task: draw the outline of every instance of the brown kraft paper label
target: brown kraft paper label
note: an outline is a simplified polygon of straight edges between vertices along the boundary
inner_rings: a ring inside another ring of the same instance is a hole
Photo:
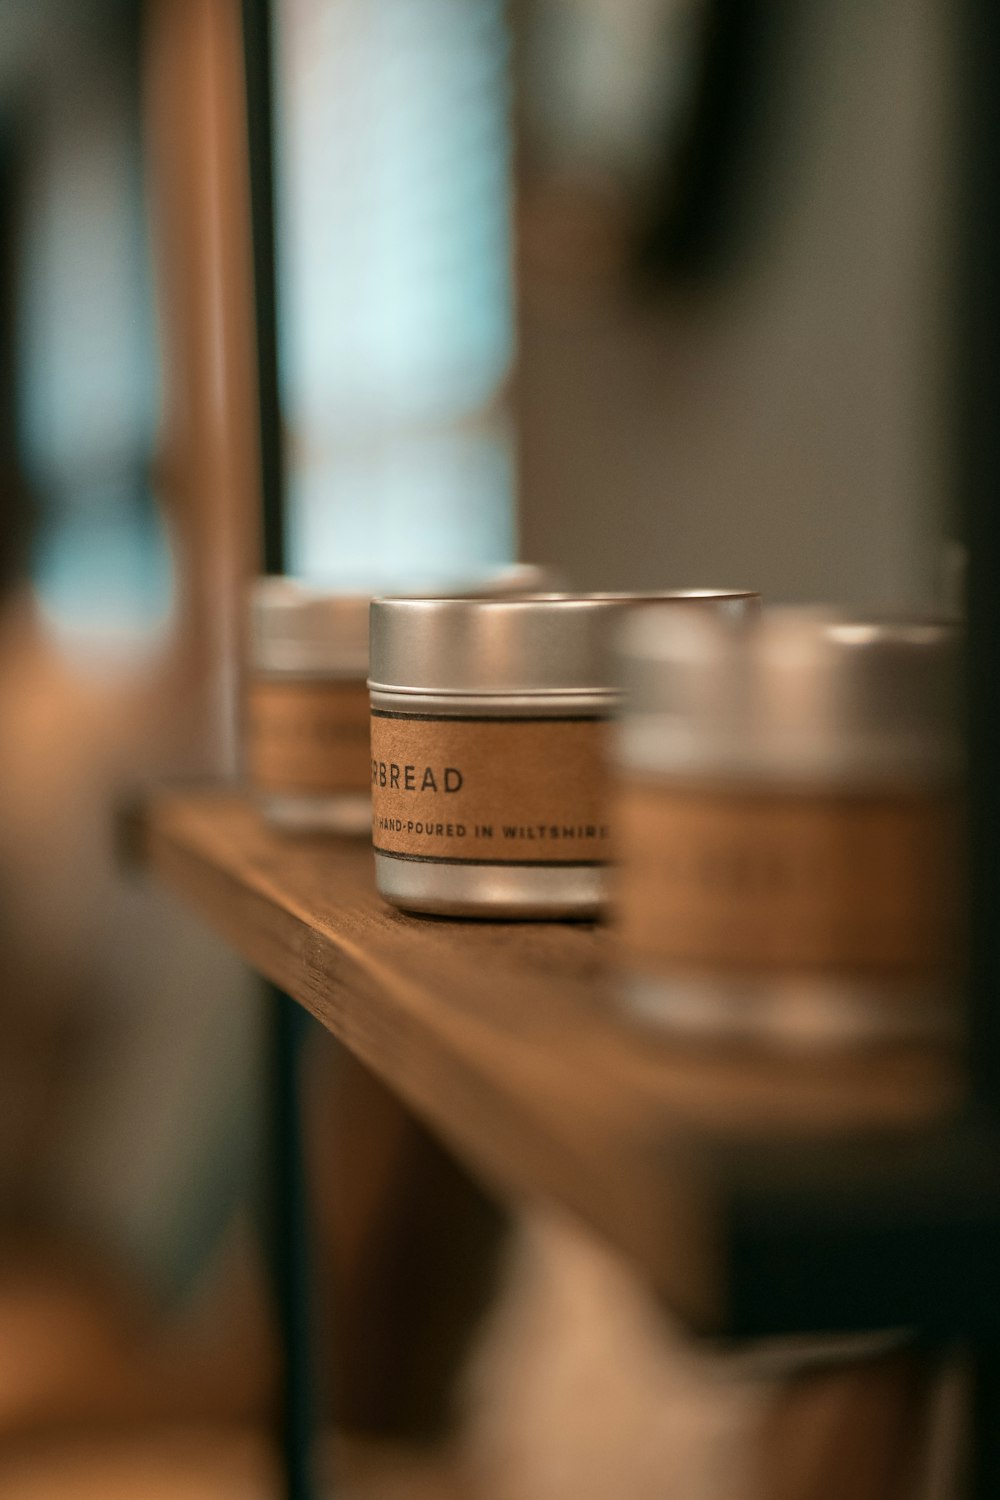
[[[693,968],[802,971],[829,968],[920,974],[952,968],[958,949],[958,834],[955,804],[944,796],[783,795],[750,791],[677,789],[639,780],[621,786],[613,809],[620,857],[616,911],[620,935],[632,958],[654,969],[679,965]]]
[[[604,863],[611,845],[607,814],[606,723],[599,719],[440,718],[373,713],[371,724],[371,784],[373,807],[373,842],[377,851],[397,857],[481,863],[554,864]]]
[[[368,745],[369,697],[365,680],[336,680],[304,679],[285,681],[260,678],[249,685],[247,703],[247,757],[250,779],[259,790],[277,793],[328,794],[366,792],[369,784]]]

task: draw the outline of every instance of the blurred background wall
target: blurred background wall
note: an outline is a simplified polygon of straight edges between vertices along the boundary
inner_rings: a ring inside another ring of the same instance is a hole
[[[685,0],[554,0],[526,8],[526,31],[545,43],[544,64],[525,58],[519,395],[522,543],[529,556],[556,559],[588,587],[755,586],[772,600],[830,600],[895,608],[933,603],[939,583],[941,538],[949,535],[949,426],[952,206],[948,185],[952,146],[954,14],[937,0],[716,6],[715,67],[702,81],[717,130],[691,148],[704,9]]]

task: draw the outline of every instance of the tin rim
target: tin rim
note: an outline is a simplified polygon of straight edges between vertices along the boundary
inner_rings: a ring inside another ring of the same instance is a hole
[[[704,612],[678,612],[668,620],[635,617],[625,622],[618,641],[619,674],[624,696],[624,716],[618,736],[619,760],[631,769],[683,778],[855,783],[954,778],[961,766],[958,630],[937,619],[886,619],[821,609],[772,608],[734,628]]]
[[[373,693],[411,694],[424,697],[517,696],[613,692],[615,681],[611,648],[615,627],[625,613],[683,606],[690,610],[741,615],[759,606],[759,596],[746,590],[701,590],[652,594],[539,594],[512,599],[384,598],[373,600],[371,611],[371,663],[369,685]]]

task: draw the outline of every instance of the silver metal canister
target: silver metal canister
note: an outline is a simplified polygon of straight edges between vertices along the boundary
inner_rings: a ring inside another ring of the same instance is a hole
[[[373,602],[371,614],[371,669],[373,838],[378,889],[391,903],[415,912],[498,918],[591,918],[599,913],[605,898],[611,835],[608,804],[606,735],[618,699],[612,681],[610,646],[614,628],[630,605],[698,604],[702,609],[739,612],[758,603],[755,594],[708,592],[687,596],[553,595],[513,600],[384,599]]]
[[[800,1046],[844,1045],[941,1035],[954,1027],[960,946],[958,642],[954,628],[932,623],[892,624],[779,608],[736,624],[694,610],[632,617],[621,634],[620,666],[625,707],[616,739],[617,918],[627,1004],[633,1012],[690,1037],[762,1040]]]
[[[327,831],[364,834],[370,823],[367,672],[369,595],[330,593],[287,578],[264,577],[253,585],[250,609],[250,665],[246,693],[245,734],[247,775],[263,816],[275,826],[296,832]]]
[[[253,583],[250,595],[249,659],[245,723],[247,773],[262,814],[273,825],[291,832],[369,833],[371,821],[369,754],[368,633],[372,592],[347,592],[286,577],[263,577]],[[437,581],[437,592],[482,597],[505,597],[555,586],[555,574],[540,565],[520,563],[492,567],[479,574]]]

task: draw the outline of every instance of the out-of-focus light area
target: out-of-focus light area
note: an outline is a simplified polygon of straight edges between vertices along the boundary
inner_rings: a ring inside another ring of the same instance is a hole
[[[281,229],[279,243],[285,401],[291,441],[289,540],[294,572],[319,578],[443,576],[511,558],[514,541],[514,472],[511,423],[504,398],[514,346],[511,247],[511,42],[503,0],[380,0],[284,0],[278,7],[280,42]]]

